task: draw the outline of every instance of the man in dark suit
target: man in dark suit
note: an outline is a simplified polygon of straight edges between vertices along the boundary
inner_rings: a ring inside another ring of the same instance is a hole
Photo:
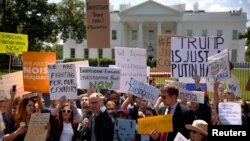
[[[166,133],[162,133],[161,136],[161,141],[173,141],[177,133],[179,132],[187,138],[189,138],[189,133],[187,129],[185,127],[186,124],[192,124],[193,120],[195,120],[195,117],[193,111],[187,107],[181,104],[177,101],[178,93],[178,89],[176,85],[172,84],[168,84],[161,88],[161,99],[165,106],[161,107],[158,112],[159,112],[160,115],[172,114],[173,116],[172,120],[173,128],[173,132]]]
[[[112,141],[113,139],[113,132],[114,128],[113,125],[112,120],[107,111],[105,106],[104,105],[104,97],[102,94],[98,93],[92,93],[89,97],[89,106],[92,113],[92,114],[89,118],[89,120],[85,119],[83,119],[87,121],[86,123],[85,121],[83,127],[86,129],[82,132],[84,132],[83,141]]]

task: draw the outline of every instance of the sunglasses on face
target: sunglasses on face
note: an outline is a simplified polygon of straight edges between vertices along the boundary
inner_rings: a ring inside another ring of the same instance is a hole
[[[72,110],[63,110],[65,109],[61,110],[63,114],[64,113],[71,113]]]
[[[115,108],[107,108],[107,110],[115,110]]]
[[[162,99],[166,99],[166,96],[162,95],[160,95]]]

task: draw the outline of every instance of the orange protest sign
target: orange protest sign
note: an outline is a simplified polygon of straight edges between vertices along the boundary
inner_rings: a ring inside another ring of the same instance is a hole
[[[48,93],[49,91],[48,69],[48,64],[55,64],[56,62],[56,53],[49,52],[24,52],[23,55],[23,74],[24,90],[34,92],[41,92]]]
[[[161,132],[171,132],[173,131],[172,120],[172,115],[162,115],[160,116],[156,116],[143,118],[139,118],[138,121],[138,133],[141,134],[149,134],[153,131],[152,130],[156,128],[157,129]]]

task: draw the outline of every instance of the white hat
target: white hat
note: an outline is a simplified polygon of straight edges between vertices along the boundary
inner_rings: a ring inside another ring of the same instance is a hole
[[[207,122],[206,122],[203,120],[194,120],[192,124],[193,125],[188,124],[184,126],[189,130],[192,130],[200,133],[206,135],[208,135],[208,131],[207,130],[208,126]]]

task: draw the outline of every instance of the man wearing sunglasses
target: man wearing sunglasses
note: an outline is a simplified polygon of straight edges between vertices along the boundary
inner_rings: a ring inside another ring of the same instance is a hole
[[[194,114],[191,109],[181,104],[177,101],[178,93],[178,89],[176,86],[176,85],[171,84],[167,84],[161,88],[161,95],[160,93],[161,100],[164,104],[165,106],[160,108],[158,112],[159,112],[160,115],[164,115],[171,114],[173,115],[172,120],[173,128],[173,132],[166,133],[162,133],[161,136],[161,141],[173,141],[177,133],[179,132],[187,138],[188,138],[189,133],[187,129],[185,127],[186,124],[192,124],[193,120],[195,120]]]

